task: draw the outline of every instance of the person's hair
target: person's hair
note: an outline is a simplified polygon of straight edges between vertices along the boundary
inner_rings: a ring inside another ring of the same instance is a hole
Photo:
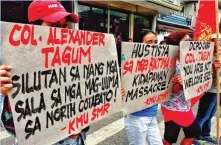
[[[132,40],[130,37],[128,40]]]
[[[31,22],[31,24],[36,25],[41,25],[43,22],[43,20],[37,20],[33,22]]]
[[[160,44],[162,44],[166,42],[165,40],[164,40],[159,43]]]
[[[116,39],[118,36],[121,36],[121,33],[116,33],[116,37],[115,35]]]
[[[175,31],[173,32],[167,37],[166,42],[167,45],[174,45],[179,46],[180,41],[189,33],[185,31]]]
[[[140,35],[138,41],[138,42],[142,43],[143,42],[143,38],[148,34],[151,33],[155,35],[156,36],[157,36],[156,33],[151,30],[147,29],[143,29],[140,33]]]

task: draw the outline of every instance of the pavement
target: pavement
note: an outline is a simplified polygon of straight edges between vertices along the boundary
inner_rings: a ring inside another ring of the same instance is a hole
[[[128,145],[128,142],[125,130],[124,129],[124,119],[123,114],[122,112],[118,112],[90,126],[90,129],[88,133],[87,142],[86,140],[87,145]],[[0,134],[0,145],[12,145],[13,139],[13,138],[8,135],[5,131],[1,131]],[[164,130],[164,123],[162,115],[160,109],[159,110],[157,117],[159,127],[161,132],[161,136],[163,136]],[[214,117],[212,121],[212,130],[211,134],[215,136],[216,136],[216,118]],[[183,131],[181,130],[178,141],[175,145],[179,145],[180,142],[184,136]],[[193,109],[193,110],[196,115],[197,109],[197,104]],[[221,133],[221,129],[220,127],[220,131]],[[221,120],[220,123],[221,125]]]
[[[87,145],[128,145],[128,141],[125,130],[124,129],[124,120],[122,112],[119,112],[106,118],[92,125],[91,124],[91,128],[88,134],[89,134],[87,138]],[[164,131],[164,121],[160,110],[160,108],[157,116],[158,124],[160,129],[161,135],[161,137],[163,137]],[[217,118],[213,117],[212,122],[212,128],[211,135],[216,136],[216,119]],[[179,145],[184,135],[183,131],[181,129],[177,143],[173,145]],[[194,115],[195,114],[197,113],[198,105],[197,103],[193,108]],[[221,124],[221,119],[220,121],[220,126]],[[221,133],[221,129],[220,127],[220,131]]]

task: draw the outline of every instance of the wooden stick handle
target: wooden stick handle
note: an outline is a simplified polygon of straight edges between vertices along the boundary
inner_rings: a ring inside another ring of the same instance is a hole
[[[220,116],[220,79],[219,81],[220,75],[220,71],[218,68],[216,71],[216,84],[217,96],[216,94],[217,98],[217,115],[216,113],[217,121],[217,144],[219,144],[220,136],[219,130],[220,126],[219,124]],[[219,44],[219,15],[218,17],[219,13],[218,4],[218,0],[215,0],[216,18],[216,43],[215,41],[216,45],[216,58],[218,61],[220,57],[219,56],[220,53],[219,48],[220,47]]]

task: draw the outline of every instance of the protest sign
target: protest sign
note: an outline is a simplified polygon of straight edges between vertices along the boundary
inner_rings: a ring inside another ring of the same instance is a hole
[[[174,46],[164,45],[150,45],[138,43],[122,43],[122,70],[121,74],[122,88],[126,90],[126,94],[123,98],[123,110],[124,114],[128,114],[134,112],[153,106],[155,104],[168,100],[170,96],[172,89],[172,82],[171,80],[172,76],[175,72],[176,61],[178,50],[178,48]]]
[[[12,66],[11,74],[14,86],[8,97],[9,97],[12,109],[18,143],[22,145],[39,145],[52,144],[73,134],[79,133],[85,127],[121,109],[122,105],[122,99],[120,93],[120,80],[115,41],[113,35],[96,32],[81,31],[69,29],[63,29],[51,27],[46,27],[30,25],[1,22],[2,33],[1,37],[2,59],[3,64]]]
[[[184,95],[185,95],[186,100],[188,100],[195,97],[200,95],[206,91],[211,88],[212,82],[212,63],[214,47],[214,43],[210,42],[190,41],[181,41],[180,46],[180,62],[181,76],[183,80]]]

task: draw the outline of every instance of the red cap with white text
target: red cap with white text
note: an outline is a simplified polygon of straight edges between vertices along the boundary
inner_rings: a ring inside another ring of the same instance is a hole
[[[48,22],[53,22],[51,23],[57,22],[64,18],[68,16],[72,19],[72,22],[77,23],[79,22],[79,20],[78,16],[72,13],[67,12],[63,6],[59,2],[55,0],[51,1],[52,0],[47,1],[39,0],[34,0],[30,5],[28,9],[28,16],[29,22],[33,22],[38,20],[42,20]]]

